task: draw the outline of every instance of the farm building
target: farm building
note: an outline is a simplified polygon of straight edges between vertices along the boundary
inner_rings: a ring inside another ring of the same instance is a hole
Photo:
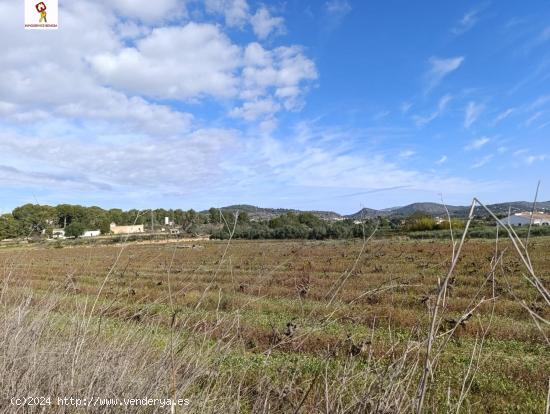
[[[117,226],[115,222],[110,224],[110,229],[111,233],[116,234],[128,234],[143,233],[144,231],[144,226],[143,224],[139,225],[135,225]]]
[[[64,239],[65,237],[65,230],[63,229],[53,229],[52,232],[52,238],[55,239]]]
[[[504,224],[508,224],[514,226],[528,226],[531,222],[531,212],[519,212],[521,213],[516,213],[507,217],[502,220]],[[541,212],[534,212],[532,216],[532,225],[550,225],[550,214],[546,214]]]
[[[99,230],[88,230],[83,233],[81,237],[95,237],[100,235],[101,233],[101,231]]]

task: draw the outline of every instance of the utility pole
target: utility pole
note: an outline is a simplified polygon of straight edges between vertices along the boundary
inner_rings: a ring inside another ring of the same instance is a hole
[[[153,210],[151,210],[151,230],[154,234],[154,227]]]

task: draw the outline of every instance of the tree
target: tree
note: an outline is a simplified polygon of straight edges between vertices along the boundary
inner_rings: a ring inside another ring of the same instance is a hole
[[[248,223],[250,220],[248,213],[244,211],[240,212],[239,211],[238,218],[238,223],[240,224],[244,223]]]
[[[58,225],[63,228],[70,224],[73,219],[75,214],[73,206],[68,204],[56,205],[55,209],[58,220]]]
[[[44,206],[36,204],[27,204],[14,209],[12,215],[17,220],[22,224],[27,234],[37,233],[41,233],[42,230],[56,222],[56,213],[54,208],[49,206]]]
[[[109,210],[108,211],[108,218],[110,222],[113,222],[119,225],[125,224],[123,222],[124,218],[124,214],[122,210],[120,209],[111,209]]]
[[[85,226],[81,223],[77,222],[73,222],[65,228],[65,236],[68,237],[73,237],[77,238],[81,236],[84,232],[85,230]]]
[[[212,223],[219,223],[223,221],[220,217],[221,213],[220,210],[212,207],[212,208],[209,209],[209,222]]]
[[[5,214],[0,216],[0,240],[5,239],[14,238],[22,236],[24,233],[21,222],[17,221],[11,214]]]

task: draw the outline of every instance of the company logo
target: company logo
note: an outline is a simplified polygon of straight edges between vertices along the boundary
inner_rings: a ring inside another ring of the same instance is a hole
[[[25,0],[25,29],[36,29],[45,30],[58,29],[58,0]]]

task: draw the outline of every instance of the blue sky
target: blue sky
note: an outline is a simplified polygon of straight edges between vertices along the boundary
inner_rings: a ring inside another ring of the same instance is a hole
[[[60,29],[56,31],[24,31],[22,3],[0,0],[0,15],[5,16],[0,31],[0,210],[7,211],[25,202],[81,204],[128,208],[170,207],[198,209],[240,203],[271,207],[333,210],[348,214],[362,207],[383,208],[422,200],[467,205],[475,195],[487,203],[532,199],[538,180],[542,180],[540,199],[550,199],[550,9],[545,1],[453,2],[353,1],[349,0],[262,2],[243,0],[164,0],[60,1]]]

